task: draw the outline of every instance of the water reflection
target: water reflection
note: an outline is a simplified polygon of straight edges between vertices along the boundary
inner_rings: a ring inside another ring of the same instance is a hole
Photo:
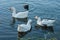
[[[28,19],[29,18],[20,18],[22,19],[18,18],[14,18],[13,16],[11,23],[11,25],[15,24],[16,20],[27,23]]]
[[[47,25],[43,26],[37,25],[35,27],[38,31],[38,29],[45,30],[52,32],[54,32],[53,27],[54,26],[45,26]]]
[[[12,16],[11,25],[15,24],[15,18],[13,17]]]
[[[32,28],[31,26],[31,29],[29,31],[25,32],[18,32],[18,37],[19,39],[18,40],[21,38],[22,38],[27,34],[31,32]]]
[[[53,26],[45,26],[47,25],[43,26],[36,25],[35,27],[37,30],[41,29],[44,35],[45,40],[46,39],[52,35],[49,34],[54,34],[54,31]]]
[[[28,20],[28,18],[20,18],[22,19],[16,18],[18,21],[27,22]]]

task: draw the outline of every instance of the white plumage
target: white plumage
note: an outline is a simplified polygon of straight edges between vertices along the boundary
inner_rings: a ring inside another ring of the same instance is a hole
[[[16,11],[15,7],[12,7],[10,8],[12,12],[12,17],[17,18],[27,18],[28,16],[28,11],[20,12],[16,13]]]
[[[31,24],[32,20],[30,18],[27,23],[28,24],[22,24],[18,25],[18,30],[17,28],[18,32],[26,32],[30,30],[31,28]]]
[[[41,18],[37,16],[35,16],[35,19],[37,19],[37,24],[42,26],[46,25],[49,26],[53,26],[53,23],[56,21],[54,20],[45,19],[41,20]]]

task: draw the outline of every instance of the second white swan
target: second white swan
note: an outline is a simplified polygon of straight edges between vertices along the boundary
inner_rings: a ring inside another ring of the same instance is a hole
[[[37,24],[41,26],[47,25],[48,26],[53,26],[53,23],[56,21],[54,20],[45,19],[41,20],[41,18],[37,16],[35,16],[35,19],[37,19]]]
[[[28,10],[28,5],[26,5],[25,4],[24,9],[27,11],[21,12],[16,13],[16,11],[15,7],[11,7],[10,9],[12,12],[12,17],[17,18],[27,18],[28,16],[29,11]]]
[[[18,25],[18,27],[17,31],[20,32],[26,32],[30,30],[31,28],[31,24],[32,20],[30,18],[27,23],[28,24],[22,24]]]

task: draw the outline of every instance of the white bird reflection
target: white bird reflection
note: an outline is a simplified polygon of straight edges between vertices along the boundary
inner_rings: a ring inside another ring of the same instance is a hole
[[[17,21],[26,22],[27,23],[28,18],[18,19],[20,18],[15,18],[13,17],[11,21],[11,25],[14,25],[16,21],[17,19]]]
[[[48,26],[44,25],[46,26],[41,26],[38,25],[34,27],[38,30],[41,29],[44,35],[44,39],[48,39],[46,38],[50,37],[51,34],[54,34],[54,31],[53,26],[46,27]]]

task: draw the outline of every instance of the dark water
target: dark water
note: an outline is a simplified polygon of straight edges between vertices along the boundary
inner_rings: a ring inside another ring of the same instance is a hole
[[[32,27],[32,31],[25,35],[26,36],[22,37],[27,39],[28,38],[32,38],[32,40],[36,40],[38,38],[44,38],[44,34],[49,35],[46,37],[49,38],[57,38],[55,39],[60,40],[60,18],[59,20],[60,16],[60,0],[0,0],[0,40],[17,40],[18,38],[17,25],[22,23],[24,22],[16,21],[14,25],[10,25],[11,23],[12,18],[11,15],[11,11],[8,9],[12,6],[14,6],[17,10],[17,12],[22,11],[24,11],[23,7],[24,3],[28,3],[30,7],[29,10],[30,10],[29,15],[29,17],[27,18],[33,19]],[[36,16],[37,15],[43,19],[44,18],[55,19],[56,20],[55,24],[53,28],[54,32],[48,31],[41,29],[35,29],[35,23],[36,19],[35,21],[34,16]],[[48,33],[49,33],[50,34],[48,34]]]

